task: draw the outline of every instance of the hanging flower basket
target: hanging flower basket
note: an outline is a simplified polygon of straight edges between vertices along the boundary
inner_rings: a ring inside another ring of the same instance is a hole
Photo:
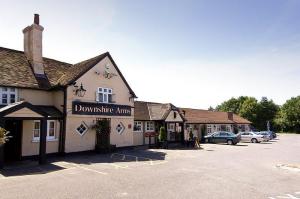
[[[0,127],[0,145],[3,145],[9,140],[10,136],[8,136],[9,132],[3,128]]]

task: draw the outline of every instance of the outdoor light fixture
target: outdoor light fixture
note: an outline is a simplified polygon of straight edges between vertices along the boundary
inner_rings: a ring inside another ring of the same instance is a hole
[[[80,96],[78,97],[83,97],[85,95],[86,91],[86,89],[84,89],[82,83],[81,84],[79,88],[77,85],[74,85],[75,89],[75,95]]]

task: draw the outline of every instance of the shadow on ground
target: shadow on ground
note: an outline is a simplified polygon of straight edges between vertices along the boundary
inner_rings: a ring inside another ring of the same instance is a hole
[[[1,171],[0,169],[0,174],[6,177],[21,176],[30,175],[45,174],[65,169],[64,167],[58,166],[51,163],[50,163],[43,165],[39,165],[37,161],[22,161],[20,162],[16,162],[12,164],[6,165]]]
[[[101,154],[94,152],[88,152],[76,154],[70,154],[62,156],[47,157],[47,161],[48,163],[44,165],[39,165],[37,161],[31,160],[21,161],[6,165],[1,171],[0,169],[0,174],[5,177],[18,176],[28,175],[45,174],[61,170],[78,165],[89,165],[99,163],[108,163],[131,162],[140,162],[149,161],[153,162],[158,161],[165,160],[166,152],[156,151],[150,150],[146,148],[134,148],[132,149],[118,149],[115,153]]]

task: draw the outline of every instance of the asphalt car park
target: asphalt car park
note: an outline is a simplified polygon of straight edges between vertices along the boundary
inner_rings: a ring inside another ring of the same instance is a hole
[[[127,150],[120,150],[115,153],[103,155],[97,154],[87,154],[68,156],[61,158],[50,158],[50,163],[41,167],[34,162],[25,162],[21,165],[9,167],[0,172],[0,198],[132,198],[267,198],[271,199],[288,198],[300,198],[300,135],[280,135],[277,139],[260,143],[240,143],[236,145],[218,144],[202,144],[201,149],[171,148],[167,150],[161,149],[149,149],[143,147]]]

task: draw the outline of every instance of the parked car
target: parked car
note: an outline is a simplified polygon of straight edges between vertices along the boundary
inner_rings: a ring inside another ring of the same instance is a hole
[[[272,139],[272,138],[271,134],[266,131],[260,131],[262,132],[257,132],[258,135],[263,135],[265,139],[269,140],[268,141]]]
[[[267,131],[271,136],[272,134],[272,139],[276,138],[277,136],[277,134],[275,132],[271,131]]]
[[[253,132],[241,132],[241,141],[244,142],[261,143],[259,142],[268,141],[266,140],[268,139],[264,138],[264,135],[260,135]]]
[[[211,134],[204,137],[206,143],[226,143],[230,145],[235,145],[239,142],[241,138],[240,134],[237,134],[237,135],[231,132],[221,131],[217,132],[215,132]]]

